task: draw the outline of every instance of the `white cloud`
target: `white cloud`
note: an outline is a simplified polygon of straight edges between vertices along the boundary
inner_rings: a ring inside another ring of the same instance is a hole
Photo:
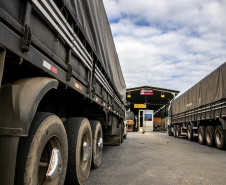
[[[226,61],[226,54],[225,50],[226,46],[226,25],[224,20],[226,5],[226,1],[216,0],[191,0],[187,1],[175,0],[174,1],[164,0],[153,1],[149,0],[103,0],[109,20],[110,20],[112,32],[114,36],[115,43],[125,80],[128,88],[136,87],[145,85],[178,90],[183,92],[188,89],[220,65]]]

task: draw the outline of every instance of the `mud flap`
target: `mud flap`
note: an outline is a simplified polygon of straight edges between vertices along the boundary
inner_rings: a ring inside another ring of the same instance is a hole
[[[121,139],[122,129],[120,125],[119,128],[116,128],[116,135],[105,135],[104,138],[104,145],[116,146],[121,144]]]
[[[121,143],[121,137],[119,136],[104,136],[104,145],[115,146],[122,144]]]

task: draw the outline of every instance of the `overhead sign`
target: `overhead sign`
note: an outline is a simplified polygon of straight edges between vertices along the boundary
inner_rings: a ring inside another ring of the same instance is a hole
[[[140,95],[153,95],[153,89],[140,89]]]
[[[146,105],[144,104],[134,104],[134,108],[146,108]]]

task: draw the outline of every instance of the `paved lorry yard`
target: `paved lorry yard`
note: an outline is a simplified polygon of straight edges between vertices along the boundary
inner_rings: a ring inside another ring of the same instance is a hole
[[[98,169],[92,170],[86,185],[117,185],[121,184],[134,185],[142,185],[157,184],[161,185],[168,184],[194,184],[213,185],[226,184],[226,151],[204,145],[200,145],[197,141],[190,141],[185,138],[176,138],[169,136],[164,132],[155,132],[142,134],[141,132],[129,132],[126,138],[120,146],[104,146],[102,161],[101,165]]]

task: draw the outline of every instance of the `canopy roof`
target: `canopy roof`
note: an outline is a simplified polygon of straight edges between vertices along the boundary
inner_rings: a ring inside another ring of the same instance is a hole
[[[142,86],[140,87],[130,88],[126,90],[127,100],[127,102],[130,102],[130,110],[134,112],[137,115],[139,109],[138,108],[134,108],[134,104],[146,104],[146,109],[157,111],[159,109],[170,102],[180,91],[167,89],[155,87],[147,86]],[[140,95],[140,91],[143,89],[152,89],[153,91],[153,95]],[[161,95],[164,95],[164,97],[161,97]],[[127,96],[130,95],[131,97]]]

